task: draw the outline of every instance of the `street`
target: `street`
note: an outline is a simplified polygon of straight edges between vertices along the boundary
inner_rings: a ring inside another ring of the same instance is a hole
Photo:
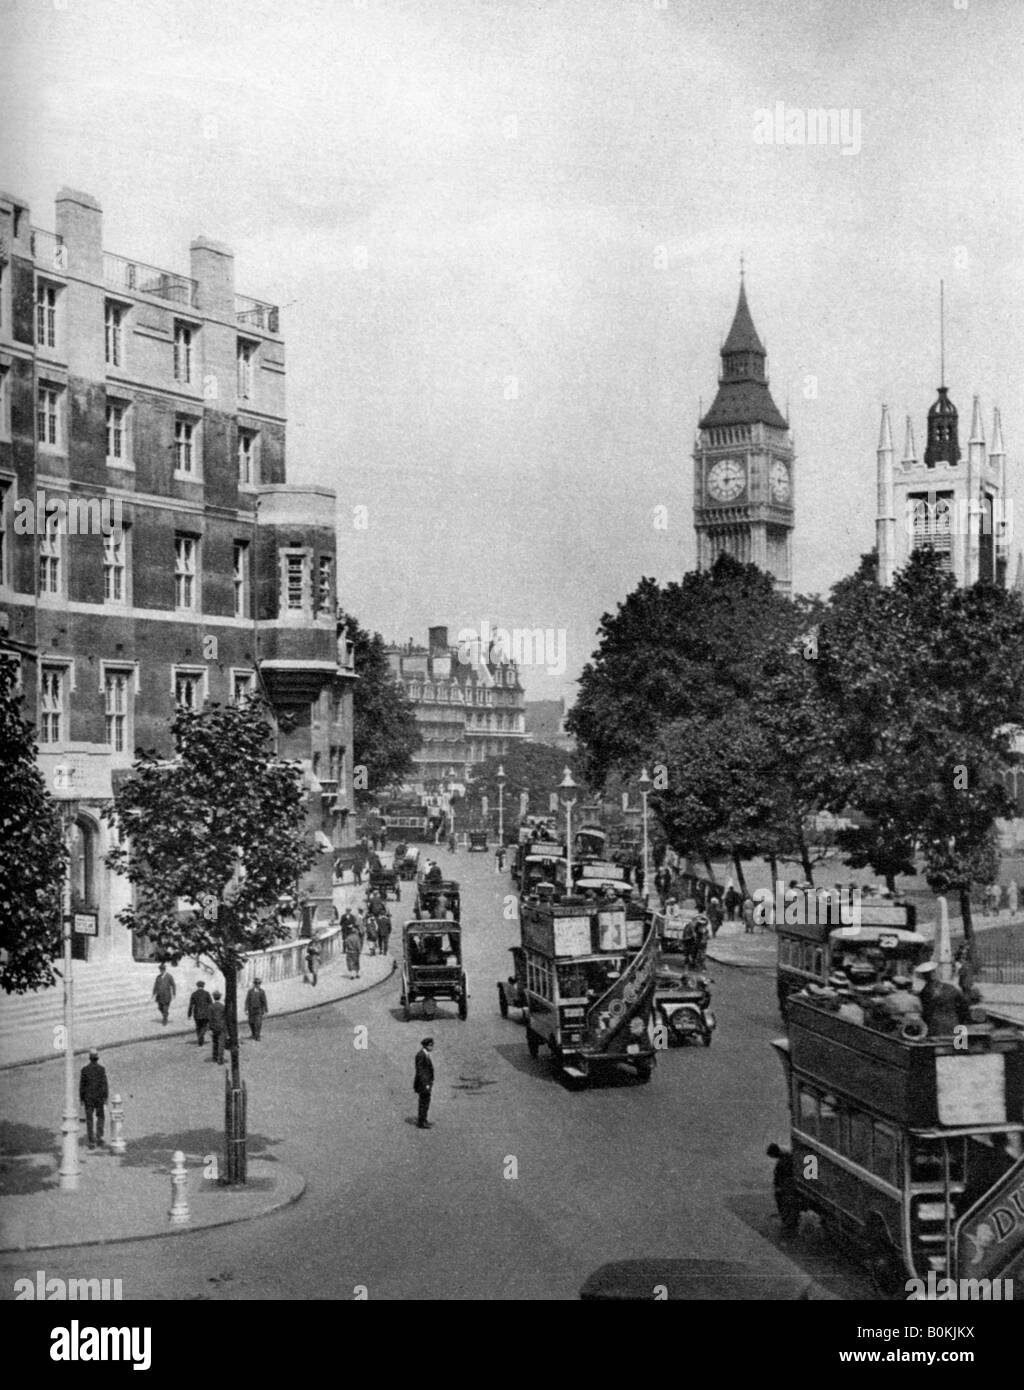
[[[510,876],[495,874],[493,854],[441,854],[436,857],[463,885],[463,927],[471,996],[467,1023],[442,1001],[435,1019],[406,1021],[399,1003],[400,975],[367,994],[300,1015],[268,1018],[261,1043],[243,1045],[242,1070],[249,1089],[250,1153],[283,1159],[307,1176],[308,1190],[297,1204],[260,1220],[185,1235],[118,1245],[3,1255],[5,1298],[23,1273],[122,1278],[125,1298],[206,1299],[418,1298],[573,1299],[587,1275],[607,1261],[645,1256],[739,1261],[761,1275],[808,1278],[840,1299],[872,1297],[869,1284],[852,1259],[836,1251],[809,1217],[795,1241],[782,1239],[774,1211],[767,1142],[786,1139],[786,1108],[781,1069],[768,1044],[780,1031],[771,972],[715,967],[714,1002],[719,1024],[712,1047],[689,1046],[664,1052],[648,1086],[626,1071],[610,1083],[572,1092],[556,1078],[546,1051],[531,1062],[518,1014],[500,1019],[495,983],[506,974],[517,927],[502,914]],[[170,1153],[179,1146],[195,1157],[220,1150],[224,1075],[183,1038],[121,1047],[104,1056],[113,1085],[125,1095],[129,1152],[125,1161],[167,1166]],[[7,1125],[37,1124],[42,1094],[56,1132],[60,1111],[60,1067],[50,1064],[7,1071],[2,1078]],[[422,1036],[436,1038],[433,1131],[416,1130],[412,1058]],[[411,904],[407,890],[394,915],[397,924]],[[88,1165],[80,1194],[68,1200],[88,1201]]]

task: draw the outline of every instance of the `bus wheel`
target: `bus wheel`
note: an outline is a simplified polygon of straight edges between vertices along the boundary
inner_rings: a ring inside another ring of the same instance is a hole
[[[876,1291],[886,1299],[894,1299],[905,1291],[906,1281],[901,1259],[886,1237],[879,1237],[868,1253],[868,1267],[871,1279]]]
[[[531,1058],[536,1059],[539,1053],[540,1037],[527,1024],[526,1035],[527,1044]]]
[[[498,984],[499,1006],[500,1015],[504,1019],[508,1017],[509,1005],[507,995],[503,985]]]
[[[644,1059],[636,1064],[636,1074],[640,1083],[646,1083],[650,1081],[653,1073],[653,1067],[652,1062],[648,1059]]]
[[[465,1021],[468,1016],[468,996],[465,987],[463,987],[458,1003],[458,1016],[461,1021]]]
[[[784,1191],[776,1191],[776,1205],[781,1224],[783,1234],[788,1237],[797,1235],[800,1222],[801,1208],[795,1193]]]

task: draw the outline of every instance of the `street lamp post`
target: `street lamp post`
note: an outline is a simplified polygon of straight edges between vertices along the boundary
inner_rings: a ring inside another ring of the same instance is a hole
[[[504,846],[503,805],[503,791],[506,775],[504,772],[503,764],[499,764],[496,778],[498,789],[498,831],[499,847]]]
[[[576,795],[570,795],[561,799],[566,812],[566,857],[567,869],[566,896],[571,896],[573,892],[572,863],[572,831],[571,822],[572,810],[576,802]],[[559,790],[563,792],[575,793],[576,785],[572,777],[570,769],[566,765]]]
[[[63,803],[65,837],[67,842],[68,862],[62,894],[63,991],[64,1039],[64,1103],[62,1125],[61,1161],[59,1171],[59,1189],[63,1191],[77,1191],[79,1187],[80,1166],[79,1151],[79,1107],[75,1084],[73,1032],[72,898],[71,875],[72,836],[78,804],[71,799]]]
[[[649,897],[649,849],[648,826],[648,797],[652,783],[645,766],[641,772],[639,783],[642,805],[642,864],[644,880],[643,899],[646,905]]]
[[[454,785],[457,774],[454,766],[450,766],[448,773],[449,778],[448,791],[449,832],[453,847],[455,843],[455,822],[454,799]]]

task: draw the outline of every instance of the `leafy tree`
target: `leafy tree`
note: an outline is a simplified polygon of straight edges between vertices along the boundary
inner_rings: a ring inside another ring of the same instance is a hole
[[[0,654],[0,865],[0,985],[6,993],[21,993],[53,985],[56,978],[52,963],[62,951],[62,893],[67,867],[67,854],[59,807],[47,790],[36,760],[35,732],[21,714],[22,697],[17,688],[18,672],[17,662]]]
[[[503,799],[506,827],[515,824],[518,817],[521,793],[526,790],[530,795],[530,811],[534,814],[547,814],[550,793],[557,790],[562,780],[565,767],[569,766],[575,781],[579,780],[576,757],[564,749],[540,743],[520,742],[511,747],[506,755],[490,758],[474,766],[465,799],[469,809],[477,809],[485,796],[492,811],[498,804],[498,768],[502,767],[505,774]],[[577,795],[578,800],[586,789],[582,788]]]
[[[339,611],[338,627],[353,645],[354,665],[359,678],[355,683],[353,702],[353,740],[355,765],[365,769],[365,775],[357,780],[356,799],[359,804],[371,802],[376,793],[403,780],[413,768],[413,757],[421,742],[413,706],[388,664],[383,637],[362,628],[355,617]]]
[[[290,935],[276,911],[281,896],[294,891],[297,880],[317,856],[306,827],[303,786],[297,765],[273,759],[273,732],[265,704],[255,698],[240,706],[206,706],[201,712],[179,708],[171,726],[176,755],[169,763],[151,751],[138,754],[130,777],[118,788],[108,815],[123,841],[107,855],[108,866],[127,877],[135,887],[135,904],[119,913],[124,925],[151,941],[160,959],[175,963],[187,956],[210,958],[224,976],[233,1086],[238,1084],[237,975],[247,952],[269,947]],[[181,899],[192,906],[182,912]]]
[[[846,770],[833,789],[833,810],[840,801],[854,805],[872,821],[871,831],[845,837],[891,883],[913,844],[921,849],[929,881],[959,895],[966,938],[972,939],[970,886],[995,877],[994,820],[1012,812],[1004,776],[1013,765],[1013,728],[1024,723],[1024,607],[1018,594],[985,583],[960,589],[931,550],[916,551],[889,588],[877,585],[869,556],[857,575],[837,586],[819,636],[818,672],[822,691],[833,713],[838,763]]]

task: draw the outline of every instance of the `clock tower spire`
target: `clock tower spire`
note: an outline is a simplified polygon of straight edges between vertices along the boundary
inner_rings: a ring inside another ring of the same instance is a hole
[[[794,522],[793,444],[787,420],[781,415],[771,395],[766,366],[767,352],[756,330],[747,301],[744,266],[741,260],[739,297],[732,324],[720,351],[721,361],[718,390],[710,410],[700,419],[694,455],[694,522],[697,538],[697,568],[709,568],[722,551],[771,573],[782,592],[791,591],[792,533]]]

